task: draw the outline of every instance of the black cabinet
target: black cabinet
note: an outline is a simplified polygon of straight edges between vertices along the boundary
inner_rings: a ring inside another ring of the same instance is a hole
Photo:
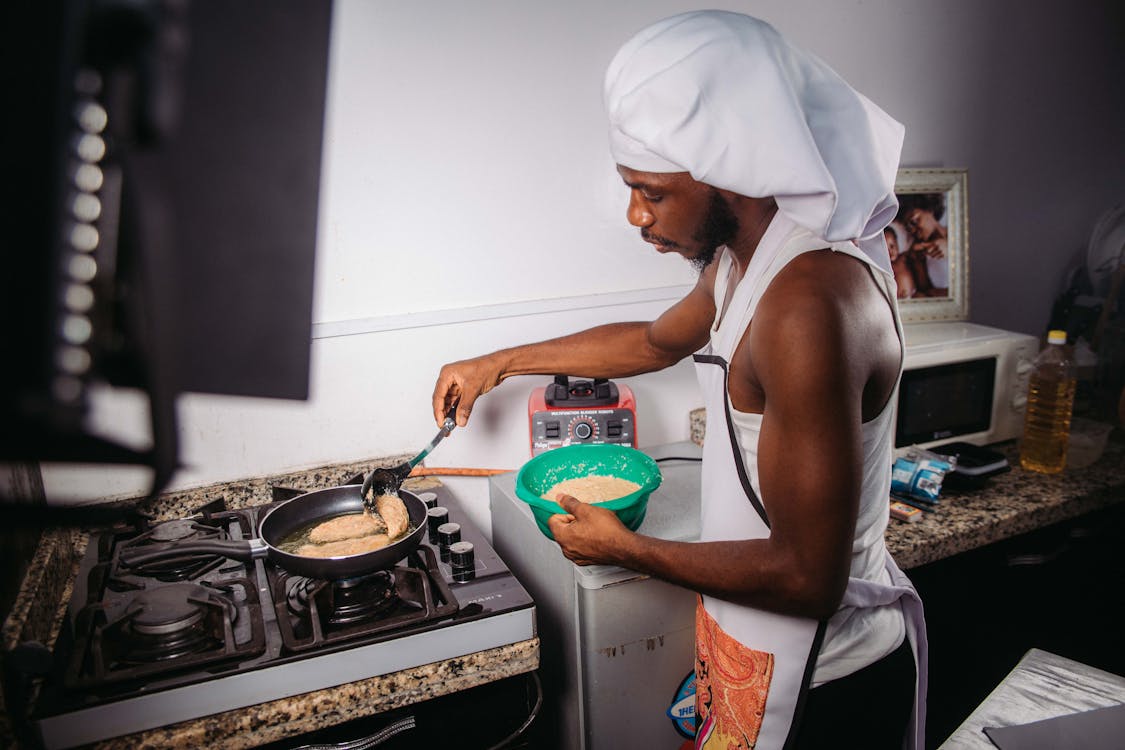
[[[934,748],[942,743],[1013,668],[1028,648],[1039,648],[1119,675],[1125,672],[1125,507],[1120,505],[907,571],[923,599],[929,633],[930,653],[927,747]]]
[[[501,747],[511,750],[540,750],[548,745],[539,716],[545,687],[535,672],[510,677],[372,716],[357,719],[338,725],[263,746],[261,750],[307,750],[312,747],[369,748],[378,746],[379,750],[416,750],[428,748],[457,748],[467,750]]]

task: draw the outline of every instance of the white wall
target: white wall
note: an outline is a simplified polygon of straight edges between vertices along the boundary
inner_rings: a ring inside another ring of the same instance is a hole
[[[330,321],[657,287],[690,282],[688,269],[674,258],[655,258],[623,220],[626,195],[608,154],[601,101],[600,77],[623,33],[610,24],[587,23],[599,14],[561,3],[351,2],[339,2],[334,19],[326,142],[325,205],[317,272],[315,321]]]
[[[1097,216],[1125,196],[1120,26],[1109,19],[1111,2],[931,0],[766,0],[724,3],[579,1],[570,3],[336,0],[317,270],[311,399],[302,403],[190,395],[180,401],[184,463],[173,485],[187,487],[313,465],[414,451],[433,437],[429,398],[436,370],[447,361],[612,320],[651,318],[664,310],[693,277],[682,260],[655,255],[624,222],[624,195],[607,154],[600,97],[602,72],[615,50],[630,34],[654,19],[694,7],[723,7],[759,15],[817,54],[908,127],[902,165],[968,168],[972,319],[1033,334],[1042,330],[1065,269],[1085,242]],[[430,464],[515,468],[527,455],[526,394],[546,378],[518,378],[485,397],[470,426],[441,445]],[[687,411],[700,404],[689,364],[629,381],[638,395],[640,443],[648,445],[687,438]],[[94,499],[144,490],[144,472],[49,466],[44,473],[48,496]],[[143,412],[127,395],[110,399],[94,419],[108,430],[143,434]]]

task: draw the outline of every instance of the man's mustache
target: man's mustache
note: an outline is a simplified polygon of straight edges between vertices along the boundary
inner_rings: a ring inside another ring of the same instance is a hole
[[[665,246],[675,248],[680,246],[678,243],[660,235],[651,233],[647,228],[642,228],[640,231],[643,239],[648,242],[653,242]]]

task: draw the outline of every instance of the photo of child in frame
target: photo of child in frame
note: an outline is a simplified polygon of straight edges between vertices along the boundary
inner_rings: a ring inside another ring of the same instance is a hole
[[[898,299],[906,299],[923,297],[940,298],[949,296],[948,227],[946,221],[946,197],[944,193],[910,193],[897,195],[900,205],[896,217],[884,231],[897,285]]]

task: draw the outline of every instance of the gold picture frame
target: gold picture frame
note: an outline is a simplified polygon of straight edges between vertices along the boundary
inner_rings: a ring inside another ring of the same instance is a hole
[[[969,269],[967,174],[965,169],[899,169],[894,192],[900,203],[898,213],[887,229],[887,239],[897,283],[900,312],[903,322],[967,320],[969,312]]]

